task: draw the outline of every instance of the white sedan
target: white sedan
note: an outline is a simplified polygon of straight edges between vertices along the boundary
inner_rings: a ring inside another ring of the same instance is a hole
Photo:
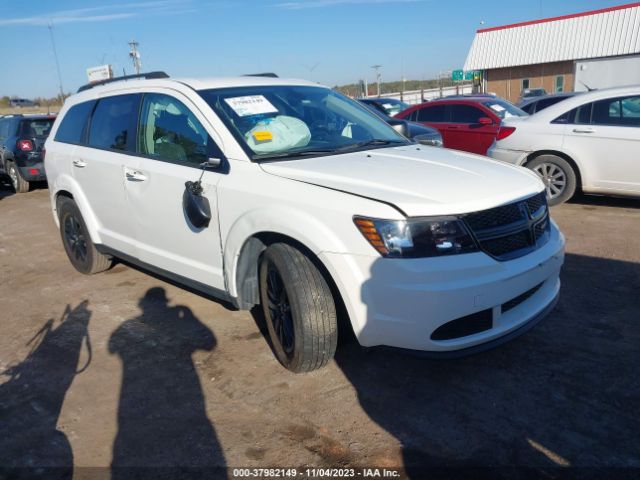
[[[487,153],[492,158],[531,169],[540,175],[546,186],[549,203],[553,205],[565,202],[578,190],[588,193],[624,196],[640,196],[640,86],[598,90],[579,95],[560,102],[531,116],[505,119],[496,140]]]

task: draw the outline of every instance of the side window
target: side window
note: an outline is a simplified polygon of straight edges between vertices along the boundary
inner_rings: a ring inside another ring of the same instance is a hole
[[[576,109],[576,111],[573,123],[586,125],[591,123],[592,119],[592,112],[593,104],[589,103],[581,106]]]
[[[89,135],[89,146],[97,148],[125,151],[129,150],[127,146],[135,122],[139,100],[139,95],[132,94],[128,95],[122,95],[103,98],[99,100],[91,119]]]
[[[418,109],[417,120],[419,122],[434,122],[434,123],[446,121],[445,117],[446,109],[446,105],[437,105],[429,107],[425,107],[419,110]]]
[[[543,99],[538,102],[537,103],[537,107],[536,111],[539,111],[544,109],[560,101],[561,99],[560,99],[552,97],[544,99]]]
[[[211,156],[222,156],[202,125],[188,108],[180,101],[172,97],[161,94],[145,94],[143,102],[137,139],[137,146],[138,152],[151,157],[177,163],[182,163],[197,167]]]
[[[532,102],[526,105],[518,107],[530,115],[533,114],[535,112],[536,102]]]
[[[488,116],[479,109],[475,107],[468,105],[450,105],[451,113],[451,123],[474,124],[478,124],[480,118]]]
[[[593,103],[593,114],[592,119],[594,124],[599,125],[634,126],[640,126],[640,96],[603,100]]]
[[[60,142],[75,144],[82,144],[85,135],[89,117],[95,105],[96,101],[90,101],[75,105],[69,109],[62,119],[54,140]]]

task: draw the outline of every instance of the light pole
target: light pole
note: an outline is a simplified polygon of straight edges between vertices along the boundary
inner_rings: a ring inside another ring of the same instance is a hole
[[[136,71],[136,74],[140,75],[141,65],[140,54],[137,49],[139,44],[135,39],[128,43],[131,47],[129,54],[133,62],[134,67]]]
[[[64,95],[62,83],[61,74],[57,53],[57,51],[54,39],[52,28],[52,24],[51,19],[48,24],[48,27],[50,34],[54,56],[57,72],[59,83],[59,89],[61,101],[64,100]]]
[[[377,97],[380,97],[381,93],[380,89],[381,87],[381,75],[379,69],[382,68],[382,65],[375,65],[370,68],[374,69],[376,77],[377,87]]]

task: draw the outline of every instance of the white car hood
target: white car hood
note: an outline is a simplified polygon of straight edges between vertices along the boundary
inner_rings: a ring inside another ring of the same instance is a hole
[[[370,198],[394,205],[408,216],[445,215],[467,213],[506,204],[530,196],[545,189],[537,175],[524,168],[508,165],[481,156],[446,149],[430,147],[403,146],[349,153],[345,154],[261,163],[262,169],[269,174]]]

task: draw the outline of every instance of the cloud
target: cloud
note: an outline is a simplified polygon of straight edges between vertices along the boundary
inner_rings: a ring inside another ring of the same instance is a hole
[[[403,3],[413,3],[425,1],[426,0],[307,0],[305,1],[294,1],[275,4],[275,7],[285,9],[294,10],[314,8],[320,8],[338,6],[348,4],[380,4]]]
[[[183,13],[190,10],[181,10],[176,8],[189,4],[191,0],[182,1],[180,0],[155,0],[153,1],[134,2],[128,3],[107,5],[52,12],[35,16],[0,20],[0,26],[20,25],[35,26],[45,26],[50,23],[55,24],[74,23],[97,22],[103,22],[140,16],[142,9],[150,9],[152,14],[174,14]]]

